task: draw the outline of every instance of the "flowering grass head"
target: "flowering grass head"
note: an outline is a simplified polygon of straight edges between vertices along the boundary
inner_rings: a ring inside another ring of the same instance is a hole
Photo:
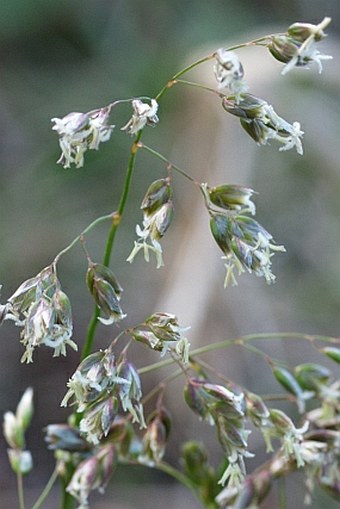
[[[221,90],[226,88],[230,93],[235,95],[237,102],[243,93],[248,91],[248,86],[244,78],[244,68],[236,53],[232,51],[228,51],[220,47],[216,52],[215,56],[216,60],[214,67],[214,73],[218,84],[218,88]]]
[[[87,150],[98,150],[100,143],[108,141],[115,126],[108,124],[110,108],[101,108],[85,113],[72,112],[62,118],[53,118],[52,121],[55,125],[51,128],[59,134],[59,143],[62,153],[57,162],[65,168],[69,168],[73,164],[78,168],[84,166],[84,155]]]
[[[159,406],[148,418],[146,431],[143,437],[143,452],[138,459],[140,463],[153,467],[163,459],[171,428],[171,418],[169,413],[163,406]]]
[[[211,343],[212,327],[207,331],[200,329],[202,338],[208,333],[206,344],[189,352],[190,344],[176,315],[168,312],[154,312],[143,322],[123,330],[112,340],[109,328],[101,328],[107,334],[100,340],[109,343],[102,349],[95,348],[97,322],[119,325],[125,316],[120,303],[123,289],[109,266],[117,232],[123,218],[138,154],[142,148],[166,164],[166,177],[156,179],[149,186],[141,204],[143,220],[136,228],[137,240],[127,261],[131,262],[140,250],[147,261],[154,252],[158,268],[163,265],[161,241],[171,224],[174,209],[172,181],[175,176],[183,177],[200,192],[210,219],[210,229],[214,240],[223,253],[226,269],[225,284],[237,284],[235,274],[247,272],[264,278],[268,284],[276,280],[272,270],[272,257],[276,252],[285,250],[255,218],[254,190],[243,185],[226,183],[214,186],[197,182],[196,177],[141,141],[144,128],[158,124],[158,103],[166,92],[181,83],[219,98],[225,111],[238,118],[244,130],[259,145],[268,145],[273,139],[281,144],[280,152],[294,148],[301,156],[303,131],[298,121],[290,123],[278,115],[270,103],[248,92],[243,65],[234,50],[256,45],[269,48],[274,57],[284,63],[283,74],[295,67],[316,63],[321,73],[322,61],[332,58],[316,50],[314,45],[324,38],[329,17],[319,24],[293,23],[285,34],[268,35],[227,49],[222,48],[175,73],[152,100],[147,96],[117,100],[102,108],[52,119],[62,153],[58,162],[65,167],[83,167],[87,150],[97,150],[111,138],[114,126],[108,123],[112,108],[126,102],[132,107],[132,116],[121,130],[134,137],[130,150],[124,185],[116,211],[96,219],[54,257],[53,262],[35,276],[23,282],[5,304],[0,305],[0,324],[10,320],[21,329],[21,341],[26,349],[21,361],[31,362],[36,348],[43,345],[53,349],[54,356],[65,355],[67,346],[78,349],[72,338],[73,323],[70,300],[62,289],[57,274],[58,261],[76,244],[81,243],[87,262],[86,284],[95,304],[78,364],[67,384],[67,391],[60,405],[74,408],[66,423],[47,425],[45,441],[56,457],[56,469],[34,507],[39,509],[58,475],[62,481],[62,509],[75,506],[70,497],[78,502],[78,509],[89,509],[89,496],[95,490],[103,492],[118,462],[127,466],[139,464],[159,469],[180,481],[194,492],[204,507],[226,509],[258,509],[274,482],[297,470],[305,475],[306,501],[310,500],[316,482],[336,499],[339,494],[340,437],[338,427],[340,411],[340,381],[334,377],[331,369],[320,364],[307,362],[291,367],[271,357],[262,348],[251,344],[255,339],[305,339],[331,362],[340,363],[339,339],[290,333],[253,334]],[[181,460],[173,465],[167,457],[167,445],[173,421],[165,407],[169,384],[180,377],[184,380],[184,401],[203,423],[213,426],[220,451],[220,464],[210,463],[205,445],[190,439],[182,448]],[[267,364],[269,375],[286,390],[277,395],[268,390],[261,396],[227,378],[229,364],[221,363],[219,371],[199,356],[232,345],[245,348]],[[11,468],[17,474],[20,506],[25,507],[22,477],[33,467],[32,455],[26,448],[26,431],[33,417],[33,389],[27,389],[14,412],[5,412],[3,427]],[[103,220],[111,222],[101,264],[93,263],[85,236]],[[199,65],[213,60],[217,89],[180,78]],[[250,473],[253,444],[249,423],[261,435],[269,456]],[[140,366],[141,357],[135,354],[136,364],[131,361],[131,351],[139,349],[138,342],[149,348],[151,357],[155,351],[168,358]],[[301,415],[301,423],[296,426],[292,418],[281,409],[271,407],[272,399],[285,400],[285,405],[296,404]],[[152,378],[149,392],[144,393],[141,377],[173,364],[176,368],[158,381]],[[319,343],[327,340],[330,344],[321,348]],[[121,268],[116,261],[115,271]],[[143,298],[148,295],[143,287]]]
[[[223,108],[228,112],[240,118],[240,122],[245,131],[251,136],[258,145],[266,145],[273,139],[283,144],[279,151],[285,151],[295,148],[299,155],[303,155],[302,139],[304,133],[301,129],[300,123],[296,121],[291,124],[279,116],[275,111],[272,105],[261,99],[250,94],[243,94],[239,101],[232,97],[224,98],[222,102]]]
[[[133,99],[132,102],[133,113],[131,118],[125,126],[120,129],[125,130],[131,135],[135,135],[147,125],[150,126],[155,126],[159,121],[157,114],[158,108],[158,104],[155,99],[151,99],[151,104],[150,105],[141,101],[140,99]]]
[[[156,180],[150,185],[142,202],[141,207],[143,211],[143,230],[138,224],[136,227],[136,232],[139,239],[134,243],[134,247],[127,260],[131,264],[139,251],[143,250],[145,261],[149,262],[150,258],[150,251],[155,254],[157,265],[157,269],[164,265],[162,253],[162,247],[159,241],[166,233],[172,221],[174,209],[172,198],[172,191],[170,178]]]
[[[87,509],[89,506],[89,496],[92,491],[97,490],[102,493],[104,492],[116,465],[116,452],[115,447],[111,444],[106,444],[106,445],[99,447],[95,454],[85,459],[77,466],[71,479],[65,490],[72,495],[79,503],[78,509]]]
[[[278,60],[286,64],[282,71],[282,75],[286,74],[295,67],[308,67],[311,63],[316,63],[319,73],[323,72],[322,61],[332,59],[333,56],[321,54],[319,50],[315,48],[315,44],[326,37],[324,30],[330,22],[332,18],[326,17],[317,25],[306,23],[294,23],[288,29],[287,34],[274,36],[271,38],[271,42],[268,44],[268,48],[272,55]]]
[[[98,444],[101,438],[107,436],[121,405],[123,411],[129,413],[133,421],[139,423],[141,427],[145,426],[141,401],[142,395],[141,384],[138,373],[133,364],[127,361],[124,357],[116,359],[113,351],[109,348],[104,351],[95,352],[84,359],[78,367],[67,384],[69,388],[60,405],[65,407],[70,403],[76,406],[78,413],[82,413],[79,428],[89,442]]]
[[[25,449],[26,445],[25,437],[25,433],[31,423],[34,408],[33,407],[33,389],[29,386],[25,391],[18,404],[15,413],[8,411],[4,413],[3,430],[4,437],[9,447],[7,451],[9,462],[13,471],[19,476],[28,474],[33,469],[33,461],[31,452]]]
[[[77,345],[71,338],[73,333],[72,314],[70,300],[62,290],[54,266],[48,266],[35,277],[23,282],[8,300],[5,319],[13,320],[18,327],[22,327],[21,340],[26,349],[20,361],[29,363],[33,361],[33,352],[39,346],[44,345],[54,350],[54,356],[66,355],[66,347],[68,346],[77,351]]]
[[[131,332],[132,337],[137,341],[143,343],[153,350],[161,352],[161,356],[163,356],[170,351],[183,361],[186,365],[189,361],[189,352],[190,344],[186,337],[182,334],[191,327],[181,327],[176,316],[169,313],[161,313],[159,312],[152,315],[143,323],[133,328]]]
[[[99,316],[98,319],[102,324],[109,325],[118,322],[125,318],[127,316],[123,312],[119,302],[123,290],[116,277],[112,271],[107,267],[101,264],[90,262],[86,275],[86,283],[99,309],[104,313],[104,317]]]
[[[201,188],[210,217],[210,228],[214,239],[224,254],[226,273],[224,285],[237,285],[237,281],[233,271],[237,270],[239,275],[245,272],[252,273],[265,279],[267,283],[275,282],[275,277],[271,270],[271,258],[276,251],[285,251],[284,247],[276,244],[268,231],[254,219],[245,214],[255,214],[255,206],[251,199],[255,191],[241,186],[223,185],[211,188],[206,184],[202,184]]]

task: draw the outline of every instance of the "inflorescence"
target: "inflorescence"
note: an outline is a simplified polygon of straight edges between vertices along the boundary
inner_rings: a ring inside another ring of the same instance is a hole
[[[84,355],[67,384],[68,389],[60,405],[75,407],[75,412],[67,424],[49,424],[46,429],[46,443],[55,452],[60,473],[68,471],[66,492],[78,500],[80,509],[87,509],[91,490],[104,490],[117,463],[138,463],[153,467],[162,465],[171,427],[171,416],[163,402],[164,383],[154,387],[147,397],[143,395],[140,371],[126,356],[130,345],[140,343],[163,356],[167,354],[179,368],[186,381],[184,395],[188,407],[201,419],[214,427],[223,455],[222,467],[215,469],[209,464],[207,452],[202,444],[190,441],[183,447],[182,462],[187,482],[195,489],[205,506],[226,509],[257,509],[274,480],[303,467],[306,478],[306,502],[310,502],[316,481],[335,497],[339,496],[340,475],[339,471],[340,443],[338,427],[339,419],[340,382],[334,379],[329,369],[314,363],[301,364],[290,370],[268,360],[273,375],[296,404],[302,419],[299,427],[281,410],[268,407],[263,398],[225,379],[223,385],[210,380],[199,361],[190,352],[190,344],[184,333],[189,329],[181,326],[173,313],[155,312],[143,322],[120,333],[107,348]],[[255,218],[254,190],[241,185],[224,184],[213,187],[196,181],[155,151],[148,149],[167,163],[167,176],[151,183],[141,203],[143,222],[136,227],[137,239],[127,261],[131,263],[141,250],[147,262],[151,253],[155,254],[157,269],[163,265],[161,240],[170,226],[173,216],[172,167],[199,187],[209,217],[212,236],[223,254],[226,269],[225,284],[237,285],[235,273],[252,273],[270,283],[276,280],[271,268],[273,254],[286,251]],[[54,356],[65,355],[67,345],[77,351],[77,344],[72,340],[73,326],[70,300],[61,288],[56,267],[59,258],[75,241],[57,256],[53,263],[22,284],[0,309],[0,324],[9,320],[22,329],[20,334],[25,350],[21,361],[31,363],[36,348],[43,345],[53,349]],[[303,155],[302,138],[304,133],[298,121],[290,123],[279,116],[268,102],[250,93],[243,66],[236,52],[221,48],[208,58],[213,58],[218,91],[211,90],[220,97],[225,111],[239,118],[242,128],[259,145],[267,145],[273,140],[281,143],[280,152],[295,148],[298,154]],[[158,125],[158,101],[162,92],[155,98],[136,98],[116,101],[107,106],[84,113],[75,112],[52,120],[59,139],[61,154],[57,162],[65,168],[83,167],[87,150],[99,150],[100,144],[110,140],[115,126],[109,123],[112,110],[120,103],[131,103],[132,115],[121,130],[137,138],[132,150],[140,149],[140,133],[145,127]],[[320,24],[293,23],[284,34],[267,36],[237,47],[253,45],[265,46],[275,58],[284,64],[282,74],[315,63],[322,72],[322,62],[333,57],[319,53],[314,45],[326,37],[324,30],[331,21],[326,17]],[[93,263],[80,236],[87,259],[86,284],[96,306],[94,318],[106,326],[119,323],[126,317],[121,305],[122,287],[107,264]],[[27,389],[14,412],[4,414],[4,431],[11,468],[20,476],[29,472],[33,464],[30,452],[26,450],[25,433],[33,414],[33,389]],[[254,455],[249,449],[250,426],[262,434],[268,452],[273,452],[272,439],[277,447],[273,457],[252,474],[247,474],[246,461]],[[332,345],[319,350],[333,361],[340,362],[340,350]],[[144,405],[155,394],[159,395],[154,409],[146,418]],[[129,340],[117,355],[116,348],[123,335]],[[313,399],[313,408],[308,411],[306,403]],[[133,423],[140,424],[137,433]]]

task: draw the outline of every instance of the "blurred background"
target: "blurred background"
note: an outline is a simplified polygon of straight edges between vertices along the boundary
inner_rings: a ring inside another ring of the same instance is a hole
[[[165,268],[156,271],[154,262],[147,265],[140,255],[131,266],[125,262],[135,240],[135,224],[141,222],[140,203],[150,182],[164,174],[164,164],[146,153],[139,154],[127,211],[118,234],[112,266],[125,290],[122,305],[128,316],[122,327],[134,326],[156,310],[176,313],[183,325],[191,325],[189,339],[194,346],[250,333],[291,331],[339,336],[340,286],[339,247],[340,243],[339,166],[340,104],[339,37],[340,5],[337,0],[288,0],[281,2],[266,0],[171,0],[72,0],[15,0],[0,3],[0,169],[1,173],[0,276],[3,303],[24,280],[35,275],[95,218],[116,209],[120,197],[131,140],[116,128],[111,141],[86,154],[84,168],[66,170],[55,163],[60,155],[56,133],[51,130],[51,118],[104,106],[115,99],[141,95],[154,96],[174,73],[195,59],[226,46],[277,31],[284,31],[293,21],[320,22],[326,14],[334,19],[320,50],[335,57],[333,62],[326,62],[321,77],[315,68],[297,70],[284,77],[280,76],[281,65],[260,48],[240,52],[251,92],[274,104],[276,111],[290,122],[299,120],[305,133],[303,159],[294,152],[278,153],[278,146],[258,147],[242,130],[238,121],[225,113],[214,96],[192,89],[176,87],[162,101],[159,126],[146,132],[143,140],[201,181],[242,184],[256,189],[257,218],[288,251],[273,260],[277,283],[268,288],[263,280],[245,275],[239,279],[239,287],[223,290],[224,269],[218,248],[210,237],[208,219],[195,188],[179,178],[175,179],[175,219],[164,241]],[[32,503],[53,470],[53,454],[45,449],[42,430],[47,424],[65,421],[69,412],[59,408],[66,382],[77,366],[79,356],[71,351],[66,358],[53,359],[50,351],[38,350],[33,365],[20,365],[22,349],[17,328],[6,322],[0,332],[0,411],[14,410],[23,390],[30,384],[35,389],[35,419],[28,436],[28,446],[32,451],[36,468],[26,480],[28,501]],[[165,476],[139,468],[132,472],[119,468],[105,496],[93,496],[93,509],[110,508],[120,509],[178,507],[189,509],[200,507],[193,498]],[[59,277],[73,304],[75,342],[82,346],[93,305],[84,283],[86,261],[79,246],[60,260]],[[267,367],[250,353],[235,347],[206,359],[231,378],[260,393],[268,390],[269,382],[277,390]],[[174,418],[173,435],[167,458],[175,463],[181,441],[204,436],[213,457],[218,456],[214,434],[190,415],[181,398],[170,396],[183,389],[180,381],[168,391],[168,403]],[[262,345],[268,353],[293,364],[321,358],[306,343],[274,343]],[[0,438],[0,487],[5,507],[16,504],[15,479],[7,465],[6,446]],[[88,248],[94,261],[101,261],[108,225],[102,225],[88,236]],[[191,74],[192,79],[213,84],[211,62]],[[130,118],[130,105],[119,108],[111,120],[119,127]],[[136,347],[134,360],[139,367],[159,359]],[[105,347],[112,339],[112,330],[98,327],[97,347]],[[301,478],[292,479],[291,496],[302,507]],[[331,499],[319,492],[312,508],[333,507]],[[167,371],[145,378],[146,391]],[[52,498],[43,506],[51,509],[59,506]],[[267,508],[277,506],[273,497]]]

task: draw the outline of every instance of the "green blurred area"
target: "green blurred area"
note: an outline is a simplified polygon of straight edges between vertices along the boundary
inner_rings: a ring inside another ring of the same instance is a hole
[[[2,301],[9,297],[20,283],[38,272],[92,220],[115,209],[120,196],[131,140],[118,129],[130,117],[130,105],[122,106],[112,121],[118,125],[110,142],[101,145],[100,151],[86,153],[84,168],[65,170],[54,162],[60,157],[56,133],[51,130],[51,117],[62,117],[71,111],[88,111],[107,104],[115,99],[141,95],[154,96],[192,52],[226,41],[243,40],[246,33],[262,35],[272,26],[283,28],[295,21],[319,22],[326,14],[333,18],[332,35],[339,29],[340,5],[337,0],[318,1],[288,0],[282,2],[267,0],[143,0],[12,0],[0,2],[0,169],[1,173],[0,208],[0,281],[2,285]],[[303,323],[309,322],[313,330],[336,335],[340,308],[340,268],[329,273],[327,264],[336,265],[339,225],[339,175],[322,173],[322,161],[311,151],[308,159],[298,162],[289,154],[290,167],[283,170],[282,177],[269,182],[270,162],[261,160],[262,170],[254,180],[264,199],[258,210],[279,233],[281,216],[272,217],[273,207],[279,206],[291,225],[296,219],[292,244],[281,230],[280,241],[290,245],[283,291],[292,291],[299,306],[298,313],[305,313]],[[67,412],[59,408],[66,381],[75,369],[78,358],[73,352],[65,359],[53,360],[49,352],[38,351],[34,365],[22,366],[19,362],[22,352],[17,330],[9,323],[1,329],[0,412],[14,408],[25,387],[32,384],[37,390],[35,428],[29,436],[37,468],[30,481],[35,486],[47,478],[52,455],[45,451],[41,429],[48,423],[66,420]],[[129,315],[127,326],[143,320],[148,309],[152,312],[165,277],[138,258],[132,267],[124,262],[135,238],[135,224],[141,221],[139,205],[149,181],[159,177],[159,164],[142,153],[136,169],[127,212],[118,235],[112,266],[125,286],[125,308]],[[92,303],[84,284],[86,261],[80,249],[76,248],[60,264],[60,279],[72,302],[75,319],[75,339],[81,346],[92,311]],[[324,260],[315,260],[315,266],[299,256],[293,246],[307,238],[305,223],[312,234],[313,222],[308,222],[323,204],[332,211],[334,221],[323,226]],[[180,117],[185,101],[177,93],[164,99],[162,115],[171,126],[185,121]],[[148,143],[167,155],[174,145],[174,137],[165,127],[148,131]],[[106,225],[89,235],[88,244],[93,260],[101,260],[106,234]],[[0,485],[15,488],[1,441],[0,464],[1,477]],[[330,86],[328,94],[337,104],[339,118],[338,89]],[[98,344],[105,347],[108,342],[102,327],[98,334]],[[323,193],[325,201],[314,206],[315,189]],[[327,247],[328,232],[333,238],[331,257]],[[287,182],[293,173],[295,179],[293,189]],[[298,87],[307,91],[308,85],[302,80]],[[317,169],[311,168],[317,159]]]

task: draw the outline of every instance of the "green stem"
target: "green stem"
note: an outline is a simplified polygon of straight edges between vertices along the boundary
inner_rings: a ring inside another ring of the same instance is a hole
[[[142,129],[137,135],[134,143],[131,149],[124,185],[123,192],[121,196],[119,207],[108,235],[104,254],[103,263],[105,266],[109,266],[110,260],[115,238],[125,207],[129,191],[134,168],[136,155],[137,151],[140,146],[139,141],[142,134]],[[87,336],[81,355],[81,360],[88,356],[91,351],[94,339],[96,328],[98,324],[98,318],[100,313],[99,309],[96,305],[88,327]],[[213,58],[215,55],[210,55],[196,61],[177,73],[173,77],[157,95],[156,100],[158,101],[168,89],[173,85],[172,81],[175,80],[198,65]],[[172,165],[173,168],[184,175],[189,179],[193,181],[193,179],[177,166]],[[161,158],[163,161],[168,162],[165,158],[150,148],[149,151]],[[72,247],[79,238],[78,238],[72,243]],[[59,258],[65,250],[58,255]],[[69,246],[67,250],[71,247]]]
[[[115,238],[123,212],[125,208],[127,198],[134,169],[136,153],[138,149],[142,146],[164,161],[170,164],[173,168],[191,181],[196,183],[193,178],[189,176],[186,172],[177,166],[172,164],[160,154],[146,146],[139,143],[142,133],[142,129],[137,135],[134,143],[132,147],[128,164],[124,187],[119,206],[117,215],[114,219],[108,237],[105,250],[103,264],[107,267],[110,262],[111,254]],[[158,102],[170,87],[171,88],[181,76],[198,66],[214,58],[216,54],[214,53],[197,60],[175,74],[159,92],[155,98]],[[84,359],[90,353],[94,339],[95,332],[98,322],[99,310],[96,305],[92,317],[88,327],[87,338],[82,353],[81,359]],[[253,45],[264,43],[269,40],[272,36],[265,36],[245,43],[230,47],[229,50],[233,50]],[[78,238],[73,242],[71,247],[80,239]],[[66,251],[64,250],[58,255],[58,257]],[[199,86],[197,83],[191,86]],[[181,81],[185,84],[185,79]],[[112,107],[116,102],[109,106]],[[70,248],[69,246],[66,250]]]
[[[68,466],[67,468],[66,477],[61,479],[61,498],[62,496],[61,503],[61,509],[74,509],[76,500],[75,499],[71,494],[66,491],[67,486],[71,479],[72,475],[74,471],[74,467]]]
[[[193,492],[195,496],[199,498],[195,486],[187,476],[169,464],[164,462],[161,462],[156,464],[156,468],[162,471],[170,476],[174,478],[183,485]]]
[[[271,365],[272,359],[271,357],[261,350],[253,345],[245,343],[242,341],[241,341],[237,343],[237,344],[261,357],[270,365]]]
[[[23,484],[23,477],[21,472],[17,472],[17,487],[19,503],[19,508],[21,509],[25,509],[24,495]]]
[[[286,503],[287,501],[286,496],[286,492],[285,477],[280,477],[278,480],[278,491],[279,505],[279,509],[286,509]]]
[[[139,375],[142,375],[156,370],[173,364],[174,362],[175,361],[171,358],[168,358],[168,359],[154,363],[139,369],[138,370]]]
[[[222,98],[226,95],[222,93],[213,88],[203,85],[199,83],[193,82],[191,81],[178,79],[177,81],[176,79],[176,83],[182,84],[193,87],[198,88],[203,90],[208,91],[215,94]]]
[[[188,72],[199,65],[214,58],[215,54],[216,53],[209,55],[198,60],[189,65],[174,75],[155,97],[156,101],[160,101],[158,100],[163,96],[165,92],[175,84],[177,79],[181,76]]]
[[[284,332],[280,333],[261,333],[242,336],[238,338],[229,339],[211,344],[195,349],[190,352],[191,357],[211,352],[211,351],[218,350],[237,344],[241,344],[244,342],[259,340],[273,340],[277,339],[292,340],[302,339],[310,342],[319,341],[340,344],[340,338],[330,337],[329,336],[313,335],[295,332]],[[165,360],[154,363],[138,370],[139,374],[144,374],[164,367],[174,363],[173,359],[170,358]]]
[[[131,184],[132,177],[135,164],[136,155],[139,147],[138,144],[142,134],[142,129],[137,135],[134,143],[131,148],[126,174],[124,185],[123,192],[121,196],[119,205],[117,213],[117,220],[113,222],[113,224],[109,233],[104,254],[103,263],[105,266],[109,266],[112,251],[116,234],[119,227],[122,216],[124,212]]]
[[[142,400],[142,404],[144,405],[155,395],[162,390],[163,387],[167,385],[172,381],[179,377],[179,376],[183,374],[183,373],[182,369],[178,369],[165,378],[154,387],[144,396]]]
[[[155,98],[157,102],[172,86],[176,84],[177,80],[186,73],[198,66],[216,57],[215,51],[214,53],[199,59],[186,67],[174,75],[160,91]],[[274,36],[283,35],[286,34],[272,34],[262,37],[243,43],[229,47],[226,51],[234,51],[234,50],[256,45],[262,46],[262,45],[266,46]]]
[[[217,507],[212,501],[207,503],[201,495],[195,484],[184,474],[180,471],[173,467],[169,463],[161,462],[156,465],[156,469],[160,470],[174,478],[179,482],[190,490],[195,496],[207,509],[211,508],[212,509]]]
[[[73,248],[75,244],[81,240],[83,236],[95,227],[100,223],[109,219],[111,219],[114,217],[114,213],[111,213],[100,217],[95,220],[82,231],[72,242],[57,254],[53,262],[54,266],[59,261],[60,257],[66,253]]]
[[[113,222],[110,230],[108,236],[104,253],[103,261],[103,265],[109,266],[113,247],[117,231],[119,227],[125,208],[131,183],[135,162],[136,154],[139,148],[138,143],[142,135],[142,131],[139,131],[131,148],[122,195],[121,196],[119,206],[117,212],[113,217]],[[81,355],[81,361],[90,354],[92,347],[95,333],[98,322],[99,310],[96,305],[94,312],[88,327],[87,337]]]
[[[270,42],[273,37],[279,36],[286,35],[285,33],[278,33],[276,34],[272,34],[268,35],[249,41],[245,43],[241,43],[230,47],[226,50],[229,51],[233,51],[239,49],[246,48],[252,46],[266,46]]]
[[[95,331],[98,323],[98,318],[100,314],[100,311],[97,305],[95,305],[94,311],[88,326],[87,332],[87,336],[81,355],[81,361],[85,359],[91,352],[92,346],[93,344]]]
[[[195,180],[194,178],[190,176],[187,172],[178,166],[174,164],[157,151],[149,147],[143,143],[139,143],[138,145],[139,147],[144,149],[155,156],[162,160],[162,161],[166,163],[173,169],[192,182],[198,185],[199,185]]]
[[[251,334],[232,339],[226,340],[199,348],[191,352],[191,355],[197,355],[208,352],[214,350],[223,348],[232,344],[245,342],[257,340],[266,340],[285,339],[292,340],[301,339],[312,342],[316,341],[320,341],[340,344],[340,338],[330,337],[331,336],[313,335],[296,332],[279,332],[275,333],[259,333]]]
[[[56,467],[47,483],[39,497],[33,506],[32,509],[39,509],[49,494],[52,488],[58,477],[58,471],[57,467]]]
[[[66,490],[66,486],[64,486],[62,492],[62,499],[61,508],[64,509],[74,509],[75,505],[75,500]]]

